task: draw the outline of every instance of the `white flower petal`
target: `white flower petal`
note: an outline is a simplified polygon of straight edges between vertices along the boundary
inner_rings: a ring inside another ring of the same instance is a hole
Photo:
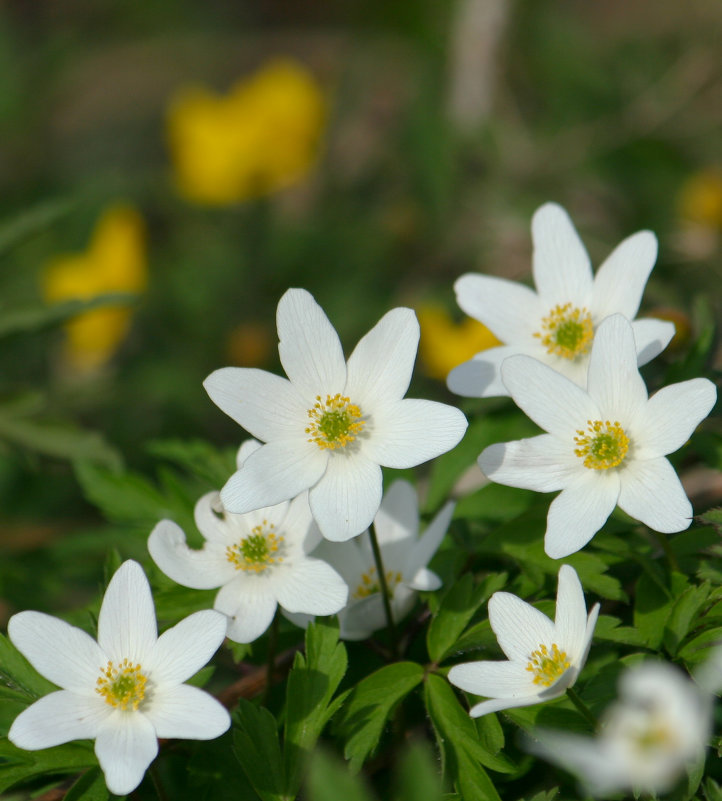
[[[717,392],[713,382],[703,378],[697,378],[664,387],[652,396],[635,421],[633,426],[635,450],[634,455],[636,459],[647,459],[672,453],[684,445],[700,422],[708,415],[716,402]]]
[[[219,512],[223,509],[219,491],[212,491],[202,496],[196,503],[194,509],[194,519],[197,527],[204,538],[209,541],[226,545],[229,539],[227,523]]]
[[[140,784],[147,769],[157,754],[158,748],[157,738],[151,722],[140,712],[128,713],[116,712],[98,733],[95,744],[95,752],[105,776],[106,785],[112,793],[123,796],[131,792]]]
[[[624,316],[617,314],[605,319],[599,326],[596,332],[589,365],[587,380],[587,389],[589,394],[599,407],[602,417],[597,419],[621,422],[622,427],[628,426],[638,413],[646,404],[648,397],[645,383],[639,374],[634,336],[631,325]],[[585,421],[577,427],[584,428]]]
[[[211,399],[218,407],[257,439],[264,441],[282,438],[303,437],[308,405],[315,395],[302,396],[294,385],[286,379],[268,372],[254,368],[225,367],[214,371],[204,380],[203,385]]]
[[[360,453],[348,455],[343,454],[332,454],[322,479],[310,490],[309,499],[312,512],[324,537],[333,541],[345,541],[364,531],[371,523],[380,505],[382,492],[382,478],[380,466]]]
[[[98,619],[98,643],[111,661],[118,662],[127,659],[142,665],[157,639],[157,629],[154,604],[149,584],[141,565],[129,559],[119,567],[110,581],[104,596]]]
[[[229,511],[236,514],[246,513],[262,507],[272,506],[295,497],[315,484],[323,475],[328,459],[328,452],[304,441],[282,440],[266,444],[247,458],[242,469],[233,474],[221,491],[221,497],[224,507]]]
[[[153,650],[144,666],[150,672],[154,685],[176,685],[188,679],[200,670],[211,658],[225,638],[227,622],[225,615],[212,610],[202,610],[185,618],[162,634],[158,639]]]
[[[604,524],[618,502],[620,488],[620,481],[618,473],[612,470],[600,471],[585,468],[587,474],[582,474],[565,488],[550,506],[545,537],[545,552],[552,558],[556,559],[565,557],[580,550]]]
[[[363,444],[363,450],[366,456],[382,466],[400,469],[416,466],[452,449],[462,439],[468,424],[464,415],[458,408],[442,403],[420,399],[404,399],[375,410],[373,415],[371,436]]]
[[[384,493],[380,507],[374,519],[374,527],[380,547],[386,549],[391,543],[400,543],[405,549],[416,539],[419,528],[418,497],[415,489],[410,482],[403,480],[395,480]]]
[[[303,492],[292,500],[281,524],[275,524],[278,529],[282,528],[287,545],[297,548],[299,552],[306,554],[310,553],[322,539],[321,534],[311,512],[307,491]]]
[[[664,533],[672,533],[687,529],[691,523],[693,514],[692,507],[674,469],[667,459],[662,456],[652,459],[641,461],[632,461],[623,472],[618,505],[629,515],[655,530]]]
[[[214,542],[207,542],[201,550],[188,548],[185,535],[181,528],[169,520],[163,520],[155,526],[149,537],[147,547],[152,558],[163,573],[181,585],[195,589],[210,589],[219,587],[235,575],[235,568],[225,557],[224,546]]]
[[[491,348],[476,355],[470,360],[463,363],[452,369],[447,377],[447,385],[450,391],[464,397],[484,397],[508,396],[509,392],[502,382],[500,369],[503,361],[510,356],[522,353],[521,349],[515,345]]]
[[[419,337],[419,325],[413,310],[406,308],[395,308],[385,314],[381,319],[359,342],[348,360],[345,394],[365,412],[367,408],[374,408],[381,404],[400,400],[408,389],[417,352]]]
[[[547,311],[542,305],[536,293],[525,285],[502,278],[476,274],[466,274],[457,279],[454,286],[458,305],[466,314],[487,326],[502,343],[509,344],[517,344],[527,342],[537,328],[541,318]]]
[[[536,359],[522,354],[505,359],[501,369],[503,381],[516,404],[536,423],[544,430],[565,440],[571,437],[577,429],[585,425],[587,420],[599,419],[598,406],[585,391],[570,380]]]
[[[651,231],[640,231],[624,239],[601,265],[594,279],[593,296],[591,312],[594,320],[598,322],[612,314],[619,313],[631,320],[636,316],[647,281],[657,257],[657,238]]]
[[[106,719],[112,714],[113,710],[97,694],[81,695],[65,690],[61,690],[42,697],[18,715],[15,719],[8,733],[8,738],[15,746],[28,750],[35,750],[48,748],[75,740],[94,738]],[[99,676],[99,670],[95,669],[95,677]]]
[[[214,608],[228,616],[227,637],[233,641],[245,643],[254,641],[264,633],[272,621],[277,607],[277,602],[274,596],[267,593],[249,591],[244,586],[242,576],[221,588],[215,599]]]
[[[369,532],[364,532],[358,538],[342,542],[333,542],[324,539],[313,552],[313,556],[326,562],[336,569],[353,592],[361,579],[362,573],[366,572],[372,563],[372,558],[359,547],[361,540],[366,540]]]
[[[414,589],[428,589],[417,585],[417,580],[421,581],[420,571],[427,566],[438,549],[445,535],[452,518],[456,503],[448,502],[437,514],[426,529],[418,542],[411,547],[407,556],[403,571],[403,575],[413,580],[406,583]],[[438,582],[438,578],[433,573],[429,574],[435,577]]]
[[[227,731],[231,723],[230,717],[227,711],[218,701],[205,691],[193,686],[182,684],[178,686],[164,688],[154,694],[150,704],[143,708],[143,713],[151,722],[155,730],[157,737],[202,740],[214,739]]]
[[[442,582],[439,576],[432,571],[424,567],[417,571],[416,574],[411,574],[413,577],[411,581],[406,581],[405,584],[411,589],[417,591],[436,591],[442,586]]]
[[[557,631],[557,642],[561,650],[566,651],[573,662],[577,651],[584,647],[587,625],[587,616],[585,599],[581,583],[575,570],[570,565],[562,565],[559,571],[556,606],[555,627]]]
[[[498,483],[543,492],[552,492],[563,488],[573,480],[583,466],[573,451],[573,440],[568,444],[550,434],[544,434],[536,437],[488,446],[480,455],[478,461],[480,468],[486,477]]]
[[[346,382],[346,367],[342,347],[338,336],[323,310],[307,290],[293,288],[286,291],[279,302],[277,310],[277,326],[279,338],[279,356],[285,371],[292,383],[298,387],[303,395],[313,398],[320,394],[333,395],[342,391]]]
[[[666,348],[675,333],[675,326],[671,322],[653,319],[640,319],[631,322],[637,351],[637,364],[641,366],[648,363]]]
[[[534,281],[540,298],[548,304],[550,309],[556,305],[568,302],[580,307],[589,306],[592,288],[592,272],[589,257],[567,212],[559,204],[547,203],[538,209],[532,218],[533,260]]]
[[[8,635],[14,645],[42,675],[64,689],[87,693],[89,688],[93,688],[101,667],[105,667],[108,657],[90,635],[78,628],[50,615],[33,611],[23,611],[12,616],[8,624]]]
[[[262,443],[255,439],[248,439],[243,442],[239,448],[236,457],[236,462],[237,470],[241,468],[248,457],[262,446]]]
[[[318,615],[329,615],[339,612],[347,603],[349,591],[346,582],[330,565],[320,559],[306,558],[301,560],[290,569],[284,572],[283,579],[276,586],[276,597],[280,606],[292,613],[297,612]]]
[[[554,642],[555,628],[551,620],[544,614],[516,596],[506,592],[497,592],[492,595],[488,605],[489,621],[501,648],[510,660],[526,664],[529,660],[532,652],[542,644],[549,646]]]
[[[452,667],[448,674],[448,680],[454,685],[467,692],[492,698],[514,698],[535,696],[539,695],[540,688],[533,683],[533,676],[522,662],[502,661],[478,661]]]
[[[388,625],[381,593],[375,593],[359,600],[353,600],[346,609],[339,613],[340,631],[340,637],[345,640],[356,641],[367,639],[376,631],[384,628]]]
[[[541,699],[538,695],[532,695],[514,698],[496,698],[481,702],[470,709],[469,713],[471,717],[479,717],[491,713],[513,708],[534,705],[546,700],[550,700],[562,694],[563,690],[561,691],[547,695],[545,699]]]
[[[592,608],[588,616],[586,626],[583,643],[577,654],[574,658],[574,665],[580,672],[583,667],[587,659],[588,655],[590,649],[594,631],[600,610],[600,604],[596,603]]]

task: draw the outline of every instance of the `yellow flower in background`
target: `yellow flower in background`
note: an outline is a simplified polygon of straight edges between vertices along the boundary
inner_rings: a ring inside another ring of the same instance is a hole
[[[310,72],[300,65],[289,60],[276,60],[269,63],[249,78],[238,81],[226,96],[220,96],[203,87],[190,87],[180,90],[171,102],[167,116],[167,135],[175,172],[175,182],[181,194],[191,201],[213,205],[229,204],[276,191],[302,178],[311,168],[316,158],[319,140],[325,119],[325,102],[321,89]]]
[[[502,344],[485,325],[469,317],[459,323],[455,322],[444,307],[433,305],[426,305],[416,309],[421,329],[419,352],[425,372],[431,377],[445,380],[451,369],[468,360],[481,351],[498,346]]]
[[[50,263],[43,276],[43,288],[45,299],[50,302],[59,302],[74,299],[88,299],[112,292],[140,293],[145,289],[147,281],[144,222],[136,210],[126,205],[115,205],[105,211],[96,224],[88,249],[83,253],[58,256]],[[66,324],[66,355],[70,365],[79,370],[92,370],[104,364],[115,352],[128,333],[132,311],[126,307],[105,307],[82,313]]]
[[[695,173],[688,178],[681,188],[678,202],[680,214],[686,220],[709,228],[722,228],[722,169],[711,167]]]

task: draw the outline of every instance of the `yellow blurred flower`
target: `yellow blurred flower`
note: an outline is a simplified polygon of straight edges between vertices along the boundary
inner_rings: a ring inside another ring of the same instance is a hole
[[[470,359],[477,353],[502,344],[486,326],[471,318],[465,318],[461,323],[456,323],[442,306],[424,305],[417,310],[421,331],[419,351],[424,370],[431,377],[445,380],[451,369]]]
[[[43,293],[48,302],[59,302],[74,299],[89,299],[103,294],[115,292],[139,293],[145,289],[147,281],[144,222],[136,210],[126,205],[115,205],[106,210],[96,224],[88,249],[84,253],[59,256],[51,261],[43,276]],[[114,353],[127,334],[130,326],[132,311],[126,307],[105,307],[82,313],[66,324],[67,338],[65,352],[70,365],[79,370],[92,370],[104,364]]]
[[[167,116],[167,133],[178,189],[188,200],[211,205],[223,205],[274,192],[302,178],[312,166],[316,158],[319,138],[325,119],[325,103],[322,91],[310,72],[300,65],[289,60],[276,60],[269,63],[252,76],[237,82],[226,96],[220,96],[203,87],[188,87],[180,90],[171,102]]]
[[[693,174],[686,181],[681,188],[678,201],[680,215],[686,220],[707,227],[722,228],[722,169],[710,167]]]

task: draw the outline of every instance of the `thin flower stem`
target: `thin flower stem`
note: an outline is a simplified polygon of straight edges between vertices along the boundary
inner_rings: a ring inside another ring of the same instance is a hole
[[[275,666],[275,655],[277,646],[279,619],[279,614],[277,610],[270,627],[269,634],[266,671],[266,684],[263,695],[262,704],[267,705],[272,685]]]
[[[668,537],[654,530],[650,529],[653,537],[659,544],[665,555],[670,568],[674,572],[679,572],[680,569],[678,561],[670,545]]]
[[[567,695],[577,709],[585,718],[590,724],[595,731],[598,727],[598,721],[596,717],[585,703],[581,699],[577,692],[569,686],[566,691]]]
[[[398,656],[397,636],[391,608],[390,595],[380,549],[374,528],[370,526],[369,534],[381,591],[387,622],[392,658],[395,662]]]

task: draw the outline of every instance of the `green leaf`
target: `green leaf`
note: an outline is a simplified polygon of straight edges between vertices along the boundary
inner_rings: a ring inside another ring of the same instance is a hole
[[[262,801],[282,801],[289,796],[284,795],[283,765],[276,721],[274,717],[266,708],[257,706],[245,699],[241,698],[237,709],[234,713],[234,751],[249,781]]]
[[[682,659],[687,665],[694,665],[699,663],[708,657],[711,648],[722,645],[722,627],[715,627],[705,631],[694,637],[684,644],[677,652],[676,656]]]
[[[708,599],[712,586],[706,582],[698,586],[689,586],[674,602],[665,626],[663,641],[666,648],[672,656],[676,655],[679,645],[689,632],[696,617]]]
[[[17,748],[7,741],[3,741],[0,753],[4,761],[0,766],[0,793],[20,782],[35,776],[75,773],[98,765],[91,744],[78,742],[35,751],[26,751]]]
[[[104,775],[99,767],[88,771],[81,775],[64,796],[63,801],[106,801],[111,796],[106,786]]]
[[[69,212],[73,208],[74,202],[66,199],[46,201],[18,214],[11,219],[0,223],[0,255],[19,244],[27,238],[46,229]]]
[[[649,573],[644,572],[636,583],[635,594],[634,624],[647,647],[656,650],[661,646],[667,620],[675,601],[687,588],[688,582],[686,577],[678,573],[673,573],[671,577],[671,585],[669,589],[653,580]]]
[[[310,801],[366,801],[372,801],[372,796],[367,790],[361,777],[353,775],[341,761],[328,755],[322,751],[316,751],[310,761],[307,779],[305,796]]]
[[[698,516],[696,518],[706,525],[713,526],[717,534],[722,534],[722,507],[716,507]]]
[[[171,439],[151,441],[145,448],[151,455],[174,463],[206,482],[212,487],[221,487],[236,469],[235,451],[221,451],[211,444],[199,439],[190,440]]]
[[[508,578],[507,573],[488,575],[478,586],[474,585],[473,575],[469,574],[464,575],[451,585],[442,598],[439,608],[433,618],[427,632],[427,647],[430,658],[437,663],[454,650],[456,642],[479,607],[498,589],[506,585]]]
[[[433,768],[436,762],[427,743],[414,742],[403,755],[398,770],[395,783],[396,791],[393,797],[394,801],[441,801],[441,791],[440,778]]]
[[[644,645],[645,641],[642,635],[635,628],[621,625],[621,619],[607,615],[599,615],[594,632],[594,640],[601,640],[636,646]]]
[[[16,688],[27,694],[29,702],[58,689],[55,685],[40,675],[15,647],[8,638],[0,633],[0,677],[12,688]]]
[[[338,641],[338,624],[336,620],[319,619],[306,630],[306,655],[297,653],[287,681],[284,756],[286,784],[285,789],[288,796],[295,799],[301,785],[308,760],[324,727],[335,710],[337,705],[331,702],[347,667],[347,656],[345,646]]]
[[[453,780],[465,801],[467,797],[464,787],[467,783],[461,775],[463,763],[474,774],[474,778],[468,777],[469,782],[477,786],[478,794],[469,797],[475,799],[497,799],[498,795],[483,766],[502,773],[515,773],[516,767],[504,754],[495,754],[488,750],[480,740],[474,721],[461,706],[454,692],[446,680],[436,674],[429,674],[425,686],[425,697],[427,709],[437,735],[440,746],[444,752]],[[455,765],[460,772],[455,772]]]
[[[356,773],[378,744],[385,725],[396,705],[423,680],[424,670],[420,664],[409,662],[401,662],[386,666],[366,677],[353,689],[346,703],[338,728],[346,740],[344,753],[346,758],[350,760],[349,769]]]

